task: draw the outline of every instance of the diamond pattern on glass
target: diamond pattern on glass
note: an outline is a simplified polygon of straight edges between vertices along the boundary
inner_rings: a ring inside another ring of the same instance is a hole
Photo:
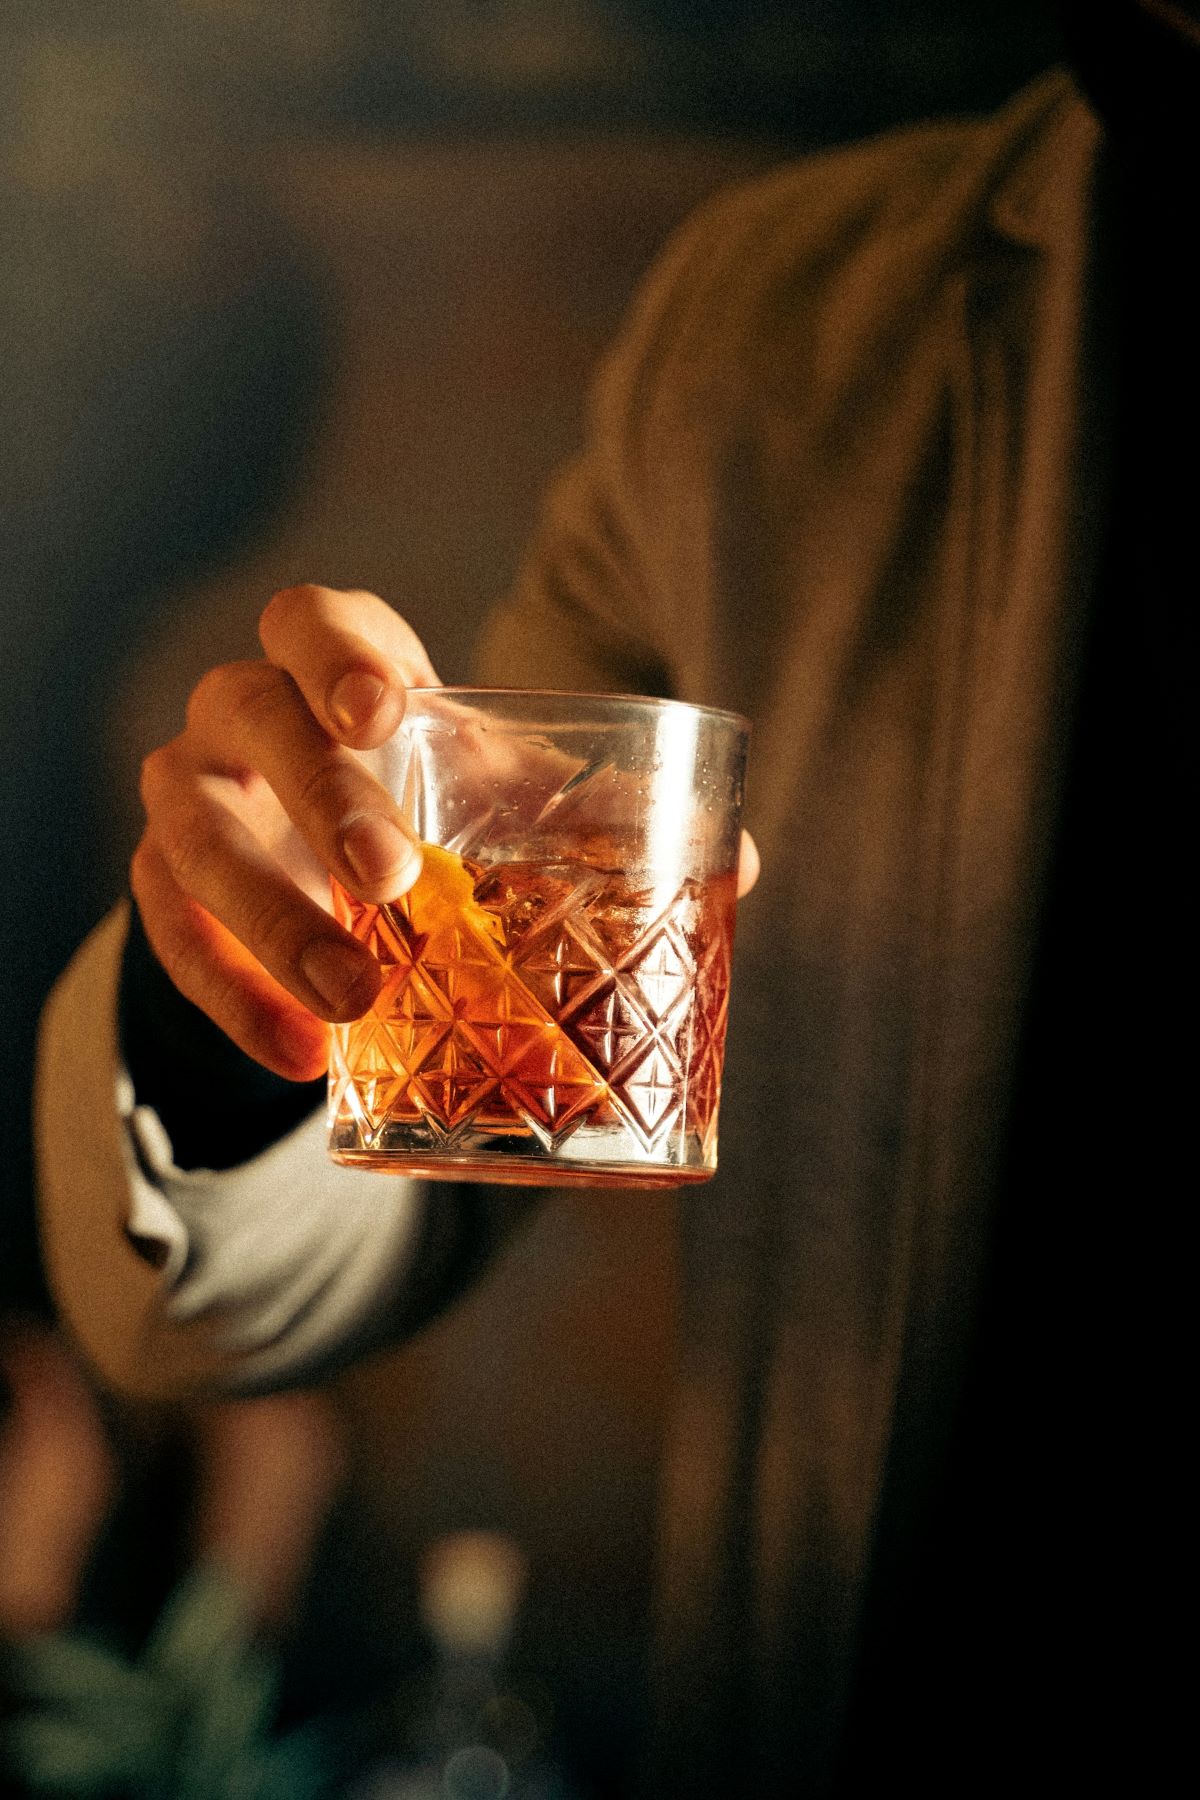
[[[353,1117],[367,1148],[403,1124],[420,1125],[437,1145],[449,1147],[465,1133],[525,1134],[551,1154],[584,1125],[627,1136],[630,1160],[662,1156],[666,1144],[688,1132],[706,1144],[714,1139],[728,984],[731,895],[718,900],[693,881],[666,897],[612,872],[581,865],[508,863],[481,870],[444,851],[427,851],[425,872],[409,896],[389,907],[369,907],[339,894],[339,915],[373,950],[386,971],[380,996],[365,1020],[335,1029],[332,1113]]]

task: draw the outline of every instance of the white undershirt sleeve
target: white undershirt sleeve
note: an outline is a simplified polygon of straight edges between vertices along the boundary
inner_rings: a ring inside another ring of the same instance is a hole
[[[104,1377],[125,1390],[150,1397],[178,1397],[197,1391],[252,1392],[314,1378],[366,1344],[386,1339],[388,1319],[402,1314],[422,1239],[429,1191],[410,1181],[341,1168],[326,1157],[324,1117],[316,1113],[261,1155],[240,1167],[219,1171],[178,1169],[158,1115],[137,1102],[117,1048],[117,991],[129,910],[122,905],[91,934],[56,986],[44,1012],[39,1042],[36,1107],[41,1233],[49,1280],[67,1326]]]

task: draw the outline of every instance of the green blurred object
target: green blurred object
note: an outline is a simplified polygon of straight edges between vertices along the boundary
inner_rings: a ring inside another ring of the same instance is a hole
[[[15,1705],[0,1738],[4,1767],[34,1795],[99,1800],[122,1795],[140,1800],[312,1800],[334,1793],[338,1759],[327,1734],[316,1722],[282,1735],[272,1733],[279,1688],[277,1659],[254,1642],[250,1608],[242,1589],[217,1567],[203,1566],[191,1573],[174,1592],[140,1658],[133,1664],[96,1641],[61,1633],[27,1641],[9,1651],[9,1679]]]

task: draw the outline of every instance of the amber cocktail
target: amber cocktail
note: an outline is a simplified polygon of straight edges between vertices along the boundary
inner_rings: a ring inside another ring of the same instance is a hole
[[[393,782],[426,842],[422,874],[410,892],[389,905],[367,905],[335,888],[337,916],[376,954],[385,975],[376,1003],[364,1019],[336,1028],[330,1090],[330,1151],[340,1162],[420,1176],[561,1184],[659,1185],[706,1179],[716,1167],[717,1117],[732,954],[738,822],[745,729],[729,715],[667,703],[584,696],[502,695],[427,690],[411,697]]]

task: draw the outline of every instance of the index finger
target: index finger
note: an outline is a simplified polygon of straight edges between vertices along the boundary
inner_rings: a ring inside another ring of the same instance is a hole
[[[261,616],[258,635],[268,659],[292,677],[317,721],[337,740],[355,749],[375,748],[393,733],[403,715],[405,690],[410,686],[441,685],[420,639],[410,625],[380,597],[363,591],[342,591],[314,585],[303,585],[276,592]]]

